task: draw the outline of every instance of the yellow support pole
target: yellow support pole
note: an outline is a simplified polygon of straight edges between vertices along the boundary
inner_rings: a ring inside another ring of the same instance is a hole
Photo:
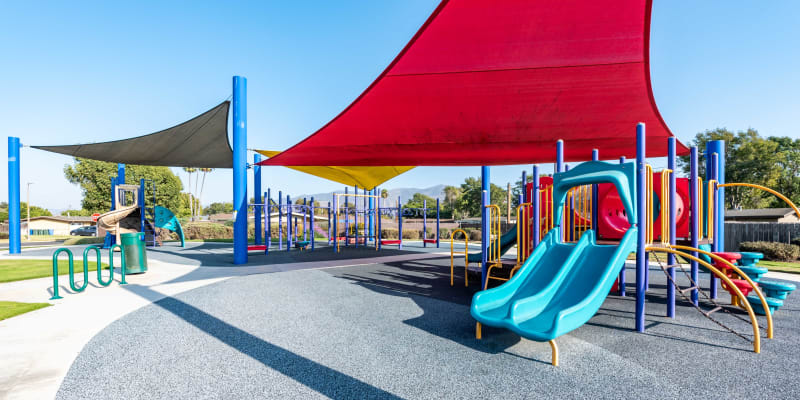
[[[464,259],[465,263],[465,287],[468,287],[468,238],[467,234],[464,230],[460,229],[455,229],[451,234],[451,239],[450,237],[451,245],[451,255],[450,259],[451,263],[450,274],[450,282],[451,286],[454,286],[454,237],[456,233],[460,232],[464,235],[465,241]]]

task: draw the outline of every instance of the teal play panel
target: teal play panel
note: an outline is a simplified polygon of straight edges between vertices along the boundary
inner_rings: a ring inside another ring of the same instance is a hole
[[[155,206],[155,215],[154,224],[156,227],[166,229],[177,234],[181,242],[181,247],[185,247],[185,239],[181,224],[175,215],[167,208],[159,206]]]
[[[472,300],[471,315],[482,324],[507,328],[528,339],[539,341],[552,340],[581,326],[595,314],[604,301],[630,253],[635,252],[637,231],[635,225],[627,231],[618,245],[597,245],[594,230],[586,231],[576,243],[561,243],[558,229],[553,229],[548,233],[516,274],[503,285],[476,293]],[[633,224],[636,219],[636,211],[633,203],[635,188],[634,163],[612,164],[601,162],[586,162],[567,172],[555,174],[553,179],[554,199],[556,206],[555,221],[561,221],[567,191],[572,187],[598,183],[611,183],[615,185],[625,208],[629,221]]]
[[[516,240],[517,236],[516,229],[512,229],[507,232],[501,236],[500,251],[500,256],[504,255],[507,251],[516,245]],[[467,261],[470,263],[478,263],[482,262],[482,252],[472,253],[468,254]]]

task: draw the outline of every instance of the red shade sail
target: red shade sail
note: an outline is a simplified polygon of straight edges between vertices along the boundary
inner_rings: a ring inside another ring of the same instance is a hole
[[[503,165],[554,161],[556,140],[564,139],[566,161],[590,160],[592,149],[598,148],[602,159],[635,156],[635,124],[646,122],[648,157],[666,156],[669,130],[657,110],[650,85],[648,52],[651,4],[650,0],[444,0],[403,50],[369,88],[331,122],[295,146],[266,161],[265,165],[407,166]],[[680,143],[677,150],[683,154],[687,149]]]

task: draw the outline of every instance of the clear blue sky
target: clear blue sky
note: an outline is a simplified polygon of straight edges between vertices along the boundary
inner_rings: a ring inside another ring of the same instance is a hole
[[[241,1],[235,2],[6,2],[0,15],[0,112],[2,136],[19,136],[25,145],[68,144],[119,139],[153,132],[186,120],[229,97],[232,74],[248,77],[249,148],[283,149],[299,141],[335,116],[371,83],[401,49],[437,5],[437,0],[341,1],[332,2]],[[762,2],[725,0],[655,0],[651,38],[652,77],[657,104],[669,127],[685,142],[701,130],[725,127],[738,131],[752,126],[765,135],[799,136],[792,118],[800,113],[800,23],[800,2],[791,0]],[[62,170],[71,158],[23,148],[22,161],[23,202],[25,182],[34,182],[31,191],[32,203],[54,209],[80,206],[81,190],[65,181]],[[479,167],[463,168],[419,168],[389,182],[385,187],[426,187],[441,183],[458,184],[468,175],[478,176]],[[264,172],[266,185],[294,194],[340,190],[339,185],[273,166]],[[231,201],[231,170],[217,170],[208,177],[202,202]],[[492,168],[492,183],[504,185],[517,179],[523,166]],[[0,163],[0,198],[7,199],[7,163]]]

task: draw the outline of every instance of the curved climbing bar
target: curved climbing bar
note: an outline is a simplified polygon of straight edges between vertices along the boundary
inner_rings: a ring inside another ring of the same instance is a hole
[[[720,279],[732,288],[739,299],[744,306],[750,318],[753,329],[754,338],[753,343],[755,353],[760,353],[760,339],[759,326],[754,311],[744,295],[742,293],[730,280],[727,276],[711,265],[703,260],[699,258],[671,248],[648,246],[644,251],[651,252],[660,252],[674,254],[695,261],[709,269],[716,277]]]
[[[672,245],[671,247],[681,250],[685,250],[699,253],[707,256],[726,265],[749,283],[753,288],[753,290],[759,298],[764,308],[767,321],[767,338],[772,339],[774,330],[772,316],[766,299],[759,287],[747,274],[742,271],[735,265],[729,261],[711,252],[687,246],[679,245]]]
[[[723,184],[719,184],[716,186],[717,188],[732,187],[746,187],[759,189],[765,191],[774,195],[789,205],[800,219],[800,209],[788,198],[782,194],[774,190],[760,185],[747,183],[725,183]]]

